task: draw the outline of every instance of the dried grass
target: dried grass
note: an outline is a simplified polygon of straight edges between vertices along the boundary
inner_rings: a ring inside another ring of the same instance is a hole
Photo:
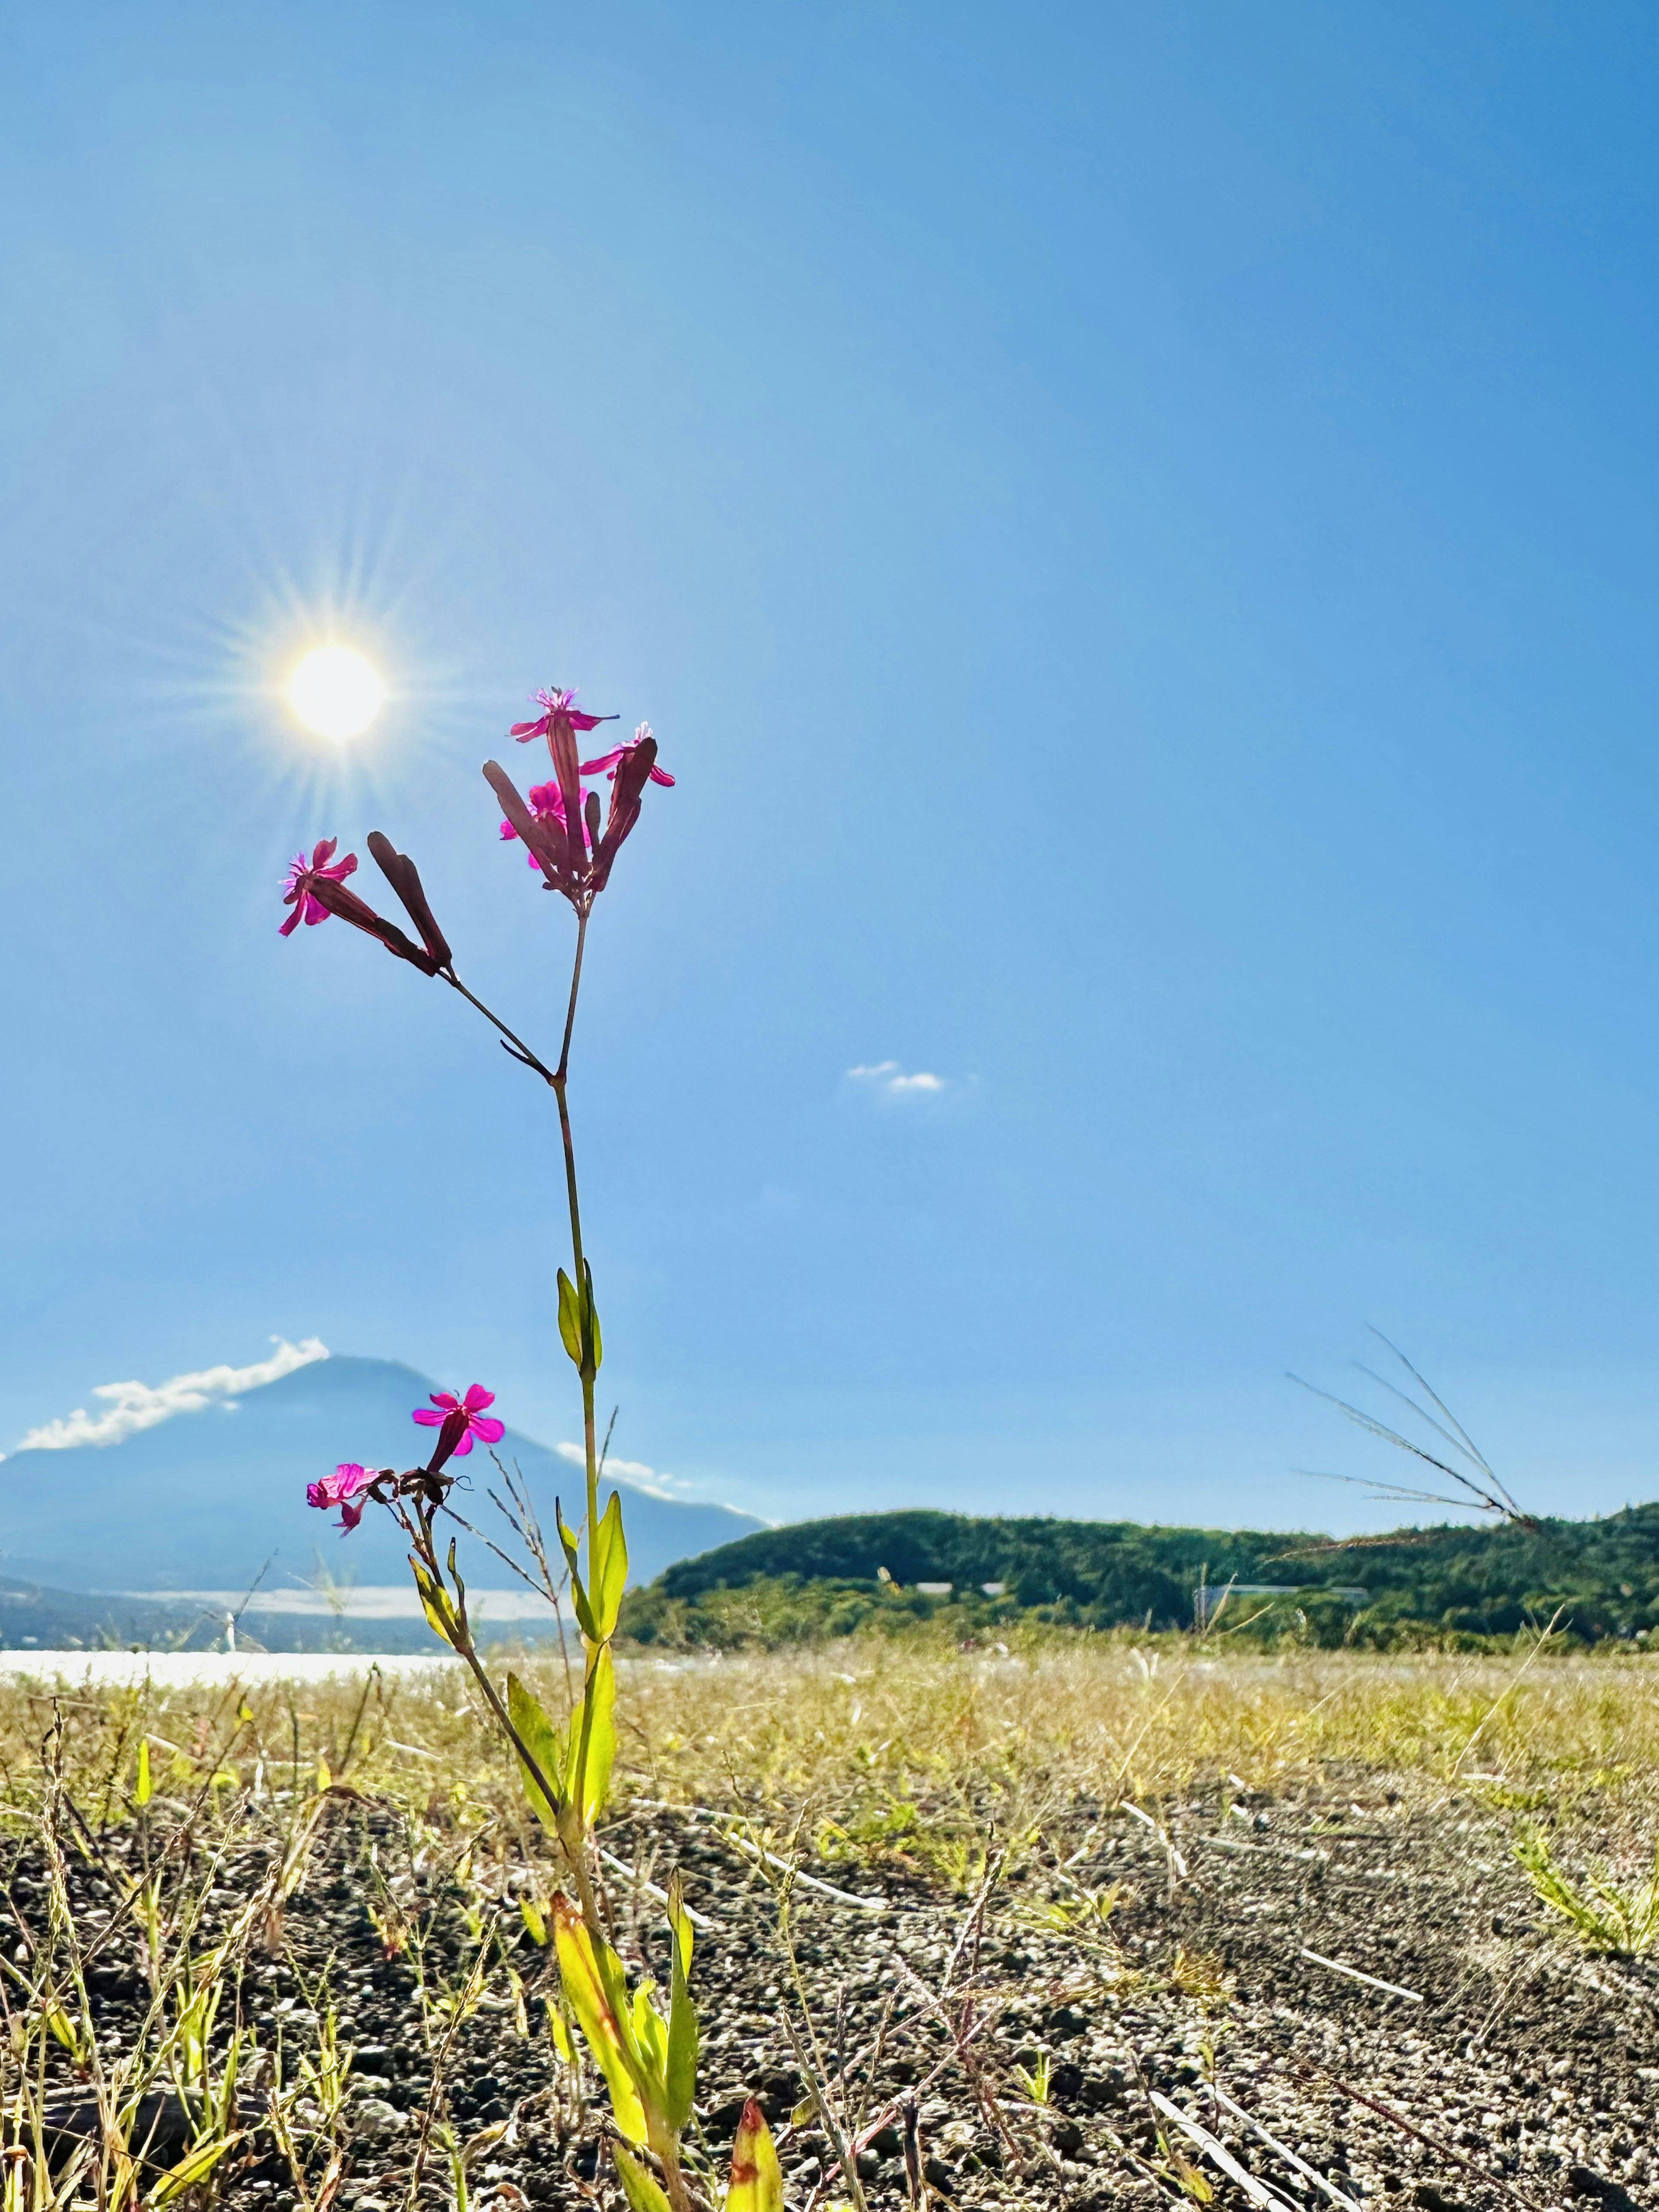
[[[1028,1826],[1083,1801],[1158,1800],[1218,1780],[1279,1794],[1337,1771],[1386,1774],[1428,1796],[1469,1786],[1520,1808],[1565,1809],[1594,1792],[1603,1812],[1639,1803],[1659,1770],[1659,1660],[1519,1651],[1511,1658],[1305,1652],[1263,1657],[1175,1638],[1149,1644],[1073,1637],[1017,1651],[963,1654],[854,1638],[815,1650],[678,1660],[629,1656],[620,1668],[620,1786],[648,1798],[760,1810],[770,1820],[811,1813],[852,1819],[909,1801],[937,1819]],[[148,1737],[156,1791],[174,1796],[314,1787],[317,1773],[402,1803],[424,1803],[453,1791],[503,1808],[517,1802],[512,1776],[458,1668],[434,1678],[384,1676],[240,1689],[7,1686],[0,1690],[0,1805],[24,1813],[38,1794],[41,1738],[60,1722],[66,1775],[80,1802],[115,1816],[133,1785],[139,1739]],[[526,1663],[552,1708],[562,1706],[562,1672],[544,1659]]]

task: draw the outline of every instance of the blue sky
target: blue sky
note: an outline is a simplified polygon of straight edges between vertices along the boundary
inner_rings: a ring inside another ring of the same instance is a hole
[[[1388,1459],[1282,1376],[1344,1389],[1373,1322],[1413,1350],[1528,1504],[1595,1511],[1654,1493],[1656,1388],[1656,22],[1637,5],[756,6],[25,5],[0,17],[0,443],[8,1036],[2,1444],[112,1381],[258,1361],[276,1334],[492,1382],[514,1425],[556,1442],[573,1420],[550,1291],[562,1235],[550,1115],[454,1000],[338,924],[281,941],[276,884],[298,845],[381,826],[419,860],[466,978],[535,1038],[553,1034],[569,918],[502,847],[478,766],[541,683],[653,725],[678,786],[653,797],[598,915],[574,1091],[621,1454],[771,1516],[900,1503],[1351,1527],[1389,1511],[1292,1470],[1388,1471]],[[279,685],[302,645],[329,634],[371,651],[394,687],[381,723],[347,749],[296,730]]]

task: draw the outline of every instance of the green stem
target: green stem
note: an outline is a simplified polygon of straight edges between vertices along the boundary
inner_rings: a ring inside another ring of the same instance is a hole
[[[568,1063],[583,964],[587,915],[584,913],[578,916],[578,930],[560,1060],[551,1081],[558,1107],[571,1230],[574,1284],[579,1300],[586,1301],[586,1287],[577,1176],[567,1093]],[[586,1505],[586,1540],[590,1590],[594,1587],[594,1543],[599,1515],[595,1403],[595,1375],[588,1360],[584,1359],[580,1376],[583,1403]]]

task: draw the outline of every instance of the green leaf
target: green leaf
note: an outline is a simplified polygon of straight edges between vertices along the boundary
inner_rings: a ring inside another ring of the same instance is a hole
[[[656,2107],[661,2110],[667,2057],[665,2026],[653,2001],[655,1984],[647,1978],[640,1984],[632,2000],[631,2016],[635,2046]]]
[[[583,1827],[590,1827],[605,1805],[616,1747],[614,1720],[615,1684],[614,1668],[609,1644],[591,1647],[580,1718],[573,1719],[564,1784],[568,1802],[580,1806]]]
[[[205,2179],[225,2153],[241,2139],[241,2130],[231,2135],[196,2146],[183,2160],[161,2176],[149,2194],[149,2203],[159,2208],[166,2205],[179,2195]]]
[[[670,2013],[665,2071],[665,2115],[670,2127],[678,2133],[688,2124],[692,2114],[698,2054],[698,2024],[689,1991],[689,1972],[693,1946],[693,1931],[684,1905],[682,1875],[677,1869],[669,1883],[667,1912],[672,1940]]]
[[[459,1633],[459,1624],[448,1595],[416,1556],[410,1554],[410,1561],[427,1620],[435,1632],[453,1647]]]
[[[662,2189],[647,2170],[621,2145],[612,2143],[612,2154],[619,2179],[632,2212],[670,2212],[669,2200]]]
[[[591,1266],[584,1259],[585,1297],[584,1309],[581,1317],[586,1345],[591,1353],[591,1372],[596,1375],[602,1361],[602,1340],[594,1297]]]
[[[634,2046],[630,2023],[620,2024],[607,1996],[594,1942],[569,1900],[561,1894],[555,1897],[556,1945],[562,1990],[606,2082],[617,2128],[627,2139],[638,2145],[648,2141],[646,2118],[635,2076],[640,2071],[638,2054]],[[621,1960],[600,1939],[610,1980],[618,1988],[624,1986]]]
[[[565,1747],[538,1700],[514,1673],[507,1674],[507,1709],[512,1725],[550,1787],[557,1790],[565,1761]],[[558,1834],[561,1805],[550,1802],[521,1757],[519,1762],[526,1796],[535,1814],[550,1834]],[[544,1924],[539,1935],[530,1922],[528,1908],[522,1908],[532,1933],[538,1942],[546,1942]]]
[[[597,1630],[586,1589],[580,1571],[577,1539],[564,1522],[560,1503],[556,1497],[556,1521],[560,1541],[565,1556],[572,1589],[573,1602],[583,1635],[592,1643],[603,1641]]]
[[[544,1948],[548,1941],[548,1932],[545,1917],[539,1906],[532,1899],[520,1899],[520,1911],[523,1924],[538,1947]],[[515,1679],[509,1675],[509,1698]]]
[[[558,1271],[558,1324],[562,1341],[569,1357],[580,1371],[583,1363],[583,1352],[580,1304],[575,1285],[562,1267]]]
[[[147,1805],[153,1794],[153,1787],[148,1738],[141,1738],[137,1755],[137,1778],[134,1796],[136,1803],[140,1807]]]
[[[596,1530],[591,1547],[592,1607],[598,1625],[593,1641],[605,1641],[616,1628],[627,1577],[628,1553],[623,1526],[620,1494],[613,1490]]]

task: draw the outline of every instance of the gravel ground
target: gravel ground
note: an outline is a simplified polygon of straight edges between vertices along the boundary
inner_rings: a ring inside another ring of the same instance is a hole
[[[968,2208],[1145,2206],[1211,2189],[1221,2206],[1584,2207],[1659,2206],[1659,1972],[1642,1962],[1589,1956],[1550,1927],[1511,1856],[1512,1822],[1474,1802],[1416,1808],[1372,1778],[1288,1802],[1225,1794],[1162,1808],[1159,1821],[1079,1806],[1069,1832],[1011,1864],[989,1892],[955,1895],[896,1855],[876,1865],[805,1863],[813,1877],[866,1902],[797,1887],[787,1917],[823,2072],[846,2075],[863,2144],[855,2163],[872,2209],[907,2204],[903,2104],[912,2101],[927,2196]],[[292,2079],[331,2002],[356,2063],[337,2119],[302,2106],[308,2190],[352,2212],[390,2212],[405,2201],[428,2115],[469,2144],[471,2204],[499,2212],[620,2201],[598,2150],[598,2107],[557,2062],[547,2026],[548,1960],[526,1928],[518,1900],[552,1872],[430,1825],[416,1837],[392,1814],[341,1793],[320,1831],[307,1876],[247,1958],[239,2007]],[[609,1825],[611,1901],[624,1954],[662,1969],[663,1937],[641,1882],[681,1864],[701,1930],[693,1977],[704,2027],[699,2123],[713,2171],[746,2094],[758,2094],[778,2135],[793,2206],[823,2206],[848,2197],[780,2013],[801,2011],[775,1895],[709,1820],[643,1807]],[[97,1948],[89,1979],[100,2047],[131,2047],[147,1990],[133,1929],[112,1908],[138,1845],[127,1830],[71,1861],[79,1929]],[[258,2075],[244,2084],[247,2137],[221,2171],[219,2197],[239,2212],[305,2212],[291,2171],[263,2129]],[[262,1880],[272,1846],[253,1832],[212,1874],[201,1943]],[[40,1863],[25,1849],[9,1870],[21,1960],[44,1926]],[[483,1946],[492,1966],[477,2003],[457,2020],[448,2002]],[[51,2108],[71,2131],[82,2089],[56,2052]],[[451,2202],[449,2165],[432,2138],[422,2202]]]

